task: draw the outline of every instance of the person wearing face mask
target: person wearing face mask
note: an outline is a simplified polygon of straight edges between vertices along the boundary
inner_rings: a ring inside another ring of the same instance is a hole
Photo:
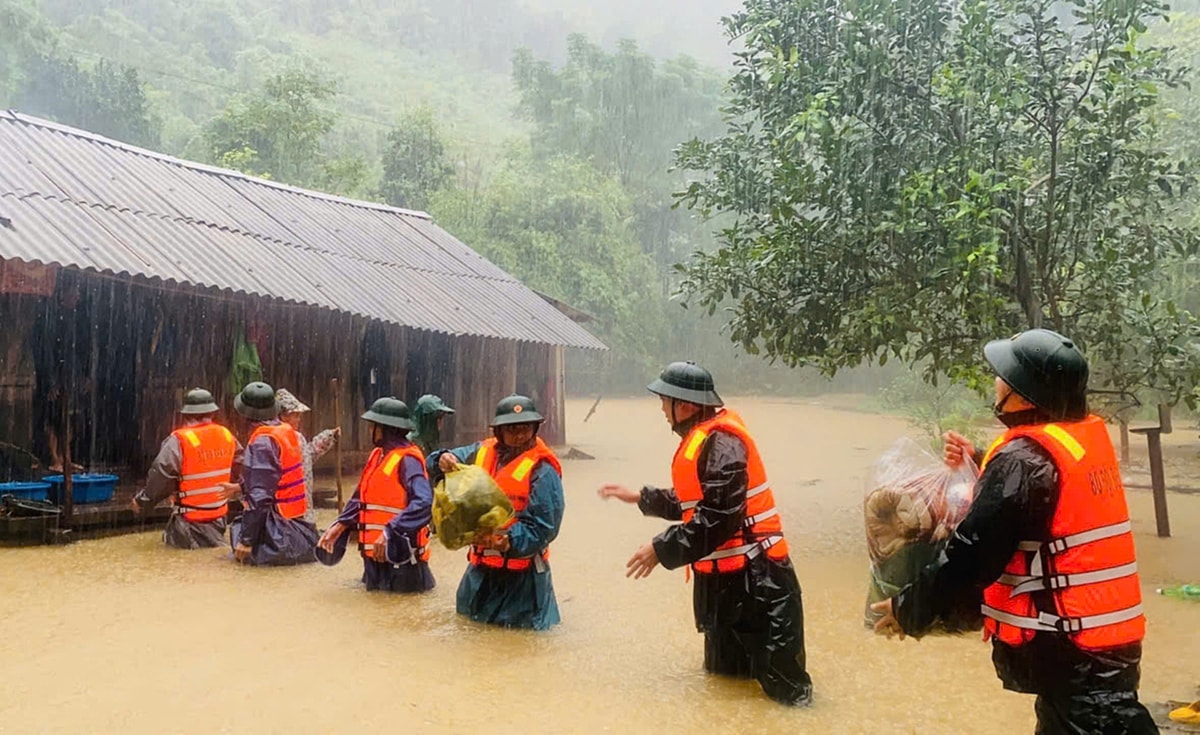
[[[318,543],[318,559],[329,566],[338,563],[345,552],[351,529],[357,528],[359,546],[364,568],[362,580],[367,589],[395,592],[423,592],[434,588],[435,580],[429,567],[429,524],[431,519],[432,495],[422,451],[407,438],[414,426],[408,406],[394,397],[379,398],[362,417],[370,426],[374,449],[367,462],[357,488],[334,523],[325,531]]]
[[[1157,733],[1157,726],[1137,698],[1144,621],[1129,514],[1115,452],[1104,421],[1087,410],[1086,391],[1089,373],[1086,359],[1070,339],[1050,330],[1037,329],[986,344],[983,354],[996,374],[994,412],[1008,430],[982,454],[961,436],[949,432],[945,438],[945,463],[954,468],[973,455],[982,467],[973,504],[940,558],[893,598],[872,605],[882,616],[875,629],[888,636],[923,635],[937,619],[965,601],[979,600],[997,674],[1006,689],[1035,695],[1038,735]]]
[[[536,434],[544,420],[529,397],[513,395],[499,401],[491,425],[493,437],[476,444],[432,453],[427,462],[431,478],[435,483],[461,464],[475,464],[489,473],[514,506],[515,517],[500,535],[478,538],[468,551],[468,565],[457,592],[457,612],[475,621],[510,628],[545,630],[561,622],[549,565],[549,545],[559,534],[565,506],[560,463],[554,453]]]
[[[637,504],[643,514],[678,522],[639,548],[627,564],[627,576],[646,577],[658,564],[669,570],[689,565],[694,575],[694,615],[697,629],[704,634],[704,668],[711,673],[757,680],[769,698],[787,705],[808,705],[812,699],[812,681],[806,669],[801,589],[790,559],[773,493],[754,440],[739,415],[725,408],[709,371],[691,362],[675,362],[669,365],[647,389],[661,398],[663,414],[681,441],[671,466],[673,488],[643,487],[639,492],[614,483],[601,486],[599,496]]]

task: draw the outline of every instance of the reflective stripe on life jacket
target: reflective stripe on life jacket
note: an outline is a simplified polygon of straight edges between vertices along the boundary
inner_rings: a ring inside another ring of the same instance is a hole
[[[255,429],[250,438],[251,444],[260,437],[267,436],[276,443],[280,451],[281,476],[274,497],[275,508],[284,519],[292,520],[303,516],[307,509],[306,484],[303,463],[303,453],[298,432],[285,422],[272,425],[260,425]]]
[[[713,418],[697,425],[683,438],[673,460],[672,475],[675,492],[683,511],[682,520],[689,523],[703,498],[699,462],[702,448],[713,432],[725,432],[736,436],[746,448],[748,488],[746,495],[746,515],[738,532],[709,555],[691,566],[698,573],[723,573],[741,571],[748,561],[763,553],[772,559],[780,560],[788,557],[788,548],[771,488],[755,443],[738,415],[730,410],[722,410]]]
[[[209,522],[227,516],[227,504],[222,485],[230,481],[232,465],[237,446],[235,438],[225,427],[212,422],[182,427],[173,432],[181,451],[180,479],[174,502],[183,518],[190,522]]]
[[[997,581],[984,590],[985,638],[995,637],[1011,647],[1025,644],[1039,632],[1066,633],[1077,647],[1087,650],[1107,649],[1143,640],[1145,626],[1131,525],[1119,468],[1107,429],[1101,418],[1091,416],[1079,422],[1016,427],[1006,433],[985,453],[984,468],[1000,448],[1018,437],[1029,437],[1051,454],[1059,474],[1059,496],[1051,521],[1049,541],[1022,541]]]
[[[393,449],[385,455],[379,447],[372,452],[364,469],[359,484],[359,549],[366,556],[369,548],[378,542],[386,526],[408,506],[408,496],[400,470],[404,457],[410,457],[418,461],[423,469],[425,465],[424,455],[416,445]],[[430,556],[429,543],[429,530],[426,525],[419,533],[414,558],[399,563],[427,562]]]
[[[542,462],[548,463],[561,478],[562,472],[561,464],[553,452],[540,438],[536,438],[534,447],[518,456],[502,467],[497,467],[497,439],[493,438],[483,441],[476,454],[474,463],[490,474],[507,497],[518,515],[528,507],[533,471]],[[473,546],[468,551],[468,558],[471,564],[515,571],[528,570],[536,561],[543,562],[549,558],[549,547],[538,554],[526,557],[514,557],[505,552]],[[513,525],[516,521],[515,516],[505,527]]]

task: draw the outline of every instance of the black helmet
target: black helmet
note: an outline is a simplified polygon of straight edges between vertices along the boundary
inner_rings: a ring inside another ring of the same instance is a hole
[[[263,421],[278,418],[278,408],[274,389],[265,383],[256,381],[246,385],[234,400],[235,409],[244,417],[252,421]]]
[[[648,390],[655,394],[703,406],[719,407],[723,406],[723,401],[717,393],[712,375],[705,369],[690,361],[685,362],[673,362],[664,369],[658,378],[648,386]]]
[[[984,348],[985,358],[999,377],[1011,386],[1014,391],[1049,414],[1053,420],[1086,418],[1087,412],[1086,392],[1089,372],[1087,360],[1071,340],[1051,330],[1033,329],[1021,333],[1010,339],[990,341]]]
[[[179,413],[186,415],[205,415],[218,412],[219,409],[212,394],[209,391],[202,388],[194,388],[186,393]]]
[[[517,395],[511,395],[501,400],[497,405],[494,418],[490,425],[492,427],[531,423],[542,423],[545,419],[538,412],[532,400],[528,397]]]
[[[410,430],[414,429],[415,425],[411,418],[410,410],[404,402],[394,397],[385,397],[376,400],[367,412],[362,415],[362,419],[381,425]]]

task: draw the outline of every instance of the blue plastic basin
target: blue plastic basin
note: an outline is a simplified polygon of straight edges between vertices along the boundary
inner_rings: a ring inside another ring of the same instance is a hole
[[[79,504],[109,502],[113,497],[118,479],[117,475],[85,473],[87,474],[72,474],[73,502]],[[63,475],[53,475],[42,478],[44,482],[51,484],[49,495],[51,501],[61,505],[65,496],[63,489],[66,480]]]
[[[35,501],[46,501],[51,487],[50,483],[46,482],[12,482],[8,483],[0,483],[0,496],[11,495],[18,498]]]

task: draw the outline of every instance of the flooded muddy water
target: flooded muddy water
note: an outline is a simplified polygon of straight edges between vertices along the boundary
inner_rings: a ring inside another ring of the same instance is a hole
[[[758,440],[773,482],[804,594],[810,669],[816,684],[812,708],[787,709],[764,699],[755,683],[708,677],[701,669],[701,639],[691,622],[690,589],[682,573],[657,570],[645,581],[624,579],[624,563],[635,548],[663,526],[630,507],[597,499],[594,488],[606,481],[666,484],[674,442],[655,399],[604,400],[590,422],[581,422],[591,401],[570,404],[568,435],[571,443],[596,459],[565,461],[567,517],[551,561],[564,624],[546,634],[496,630],[469,623],[454,614],[454,593],[466,556],[435,545],[432,563],[439,587],[420,598],[369,594],[359,589],[357,559],[349,558],[336,568],[245,569],[234,566],[223,551],[180,552],[162,548],[158,532],[87,541],[64,548],[0,550],[0,732],[192,733],[459,732],[693,732],[703,730],[833,733],[1016,733],[1033,731],[1032,698],[1002,691],[991,667],[989,649],[976,635],[890,642],[864,631],[861,615],[867,575],[860,506],[868,467],[889,444],[912,431],[901,419],[843,410],[813,402],[732,399]],[[1150,627],[1144,650],[1142,699],[1188,699],[1199,682],[1200,605],[1155,596],[1155,586],[1200,580],[1200,496],[1171,496],[1173,539],[1155,539],[1151,495],[1133,490],[1131,498]]]

